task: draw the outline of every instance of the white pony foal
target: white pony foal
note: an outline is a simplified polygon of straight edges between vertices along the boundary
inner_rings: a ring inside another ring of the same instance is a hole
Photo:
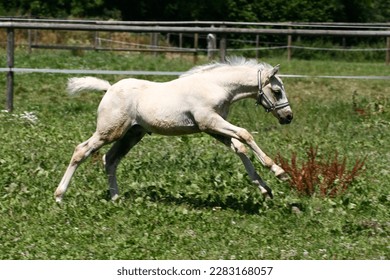
[[[272,191],[257,173],[252,163],[247,156],[246,145],[252,150],[263,165],[271,169],[277,177],[282,178],[287,174],[264,153],[255,142],[253,137],[246,129],[233,125],[226,120],[231,104],[245,98],[253,98],[276,117],[281,124],[289,124],[292,120],[293,116],[282,81],[277,75],[279,66],[273,67],[264,63],[259,64],[254,61],[237,58],[225,63],[216,63],[194,68],[177,79],[163,83],[154,82],[136,79],[125,79],[111,85],[106,81],[92,77],[76,78],[70,79],[68,85],[69,92],[73,93],[85,90],[98,90],[107,91],[100,103],[98,108],[97,127],[91,138],[76,147],[68,167],[55,193],[56,202],[61,202],[76,168],[91,154],[106,144],[115,142],[104,158],[110,193],[112,199],[116,199],[119,193],[116,176],[116,169],[121,159],[148,133],[155,133],[165,135],[178,135],[205,132],[233,149],[242,161],[250,178],[260,189],[263,194],[272,197]]]

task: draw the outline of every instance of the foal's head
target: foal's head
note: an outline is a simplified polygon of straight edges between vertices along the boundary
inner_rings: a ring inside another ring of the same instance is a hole
[[[283,83],[281,79],[276,75],[279,69],[279,65],[271,68],[262,69],[258,71],[258,84],[259,88],[257,100],[257,104],[261,104],[267,112],[272,112],[273,115],[279,120],[280,124],[289,124],[293,118],[293,114],[290,105],[288,101]]]

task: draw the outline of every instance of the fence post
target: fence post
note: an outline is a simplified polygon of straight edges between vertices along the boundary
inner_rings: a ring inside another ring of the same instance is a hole
[[[387,43],[386,58],[386,65],[390,65],[390,37],[387,37]]]
[[[209,61],[214,59],[216,47],[216,36],[213,34],[209,33],[207,36],[207,57]]]
[[[221,35],[220,44],[220,58],[221,62],[224,62],[226,57],[226,35],[224,34]]]
[[[14,67],[14,29],[12,28],[7,28],[7,66],[9,69],[8,73],[7,71],[6,100],[6,110],[10,113],[13,109],[13,99],[14,77],[14,73],[12,68]]]
[[[195,65],[197,62],[198,56],[197,51],[198,53],[197,49],[198,51],[199,34],[197,33],[195,33],[194,36],[194,47],[193,62]]]
[[[31,54],[32,52],[32,30],[30,29],[28,29],[27,33],[28,31],[28,54]]]
[[[260,41],[260,37],[257,33],[256,38],[256,59],[259,59],[259,49]]]
[[[182,49],[183,47],[183,34],[181,33],[179,33],[179,48]],[[180,52],[180,57],[182,57],[182,52]]]
[[[166,43],[169,47],[170,45],[170,38],[171,34],[169,33],[167,33],[166,38]]]
[[[152,33],[151,34],[151,40],[150,44],[152,49],[157,49],[158,47],[159,41],[158,43],[159,39],[159,33],[154,33],[156,32]],[[157,52],[156,51],[152,53],[154,54],[152,55],[157,56]]]
[[[287,61],[290,61],[291,60],[292,52],[292,35],[288,35],[287,40]],[[289,27],[290,30],[293,28]]]
[[[95,31],[94,34],[94,50],[97,51],[99,47],[100,43],[99,45],[100,38],[99,40],[99,31]]]
[[[221,62],[224,62],[226,57],[226,47],[227,49],[226,34],[224,33],[221,34],[220,45],[220,58]],[[227,27],[225,25],[221,25],[222,29],[223,28]]]

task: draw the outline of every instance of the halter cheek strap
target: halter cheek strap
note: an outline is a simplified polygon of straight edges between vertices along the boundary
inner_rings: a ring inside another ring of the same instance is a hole
[[[258,73],[258,94],[256,102],[256,106],[257,105],[261,104],[266,111],[266,112],[270,112],[279,109],[289,106],[289,101],[278,104],[276,103],[278,102],[272,103],[271,101],[266,95],[263,90],[263,87],[261,81],[261,70],[259,70]]]

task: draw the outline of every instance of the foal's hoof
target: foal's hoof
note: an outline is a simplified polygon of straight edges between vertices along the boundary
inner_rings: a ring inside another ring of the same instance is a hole
[[[106,155],[105,153],[102,157],[102,161],[105,168],[106,165]]]
[[[290,179],[289,175],[285,172],[283,172],[275,176],[280,180],[283,181],[288,181]]]
[[[59,203],[61,203],[63,198],[64,193],[57,189],[54,193],[54,197],[56,202]]]
[[[115,201],[120,197],[118,196],[120,195],[116,194],[111,197],[111,201]]]
[[[261,192],[265,199],[270,198],[268,199],[273,199],[273,194],[271,189],[266,185],[264,186],[259,186]]]
[[[284,181],[288,180],[289,178],[288,174],[279,166],[277,164],[273,164],[271,167],[271,171],[273,171],[276,177],[281,180]]]

